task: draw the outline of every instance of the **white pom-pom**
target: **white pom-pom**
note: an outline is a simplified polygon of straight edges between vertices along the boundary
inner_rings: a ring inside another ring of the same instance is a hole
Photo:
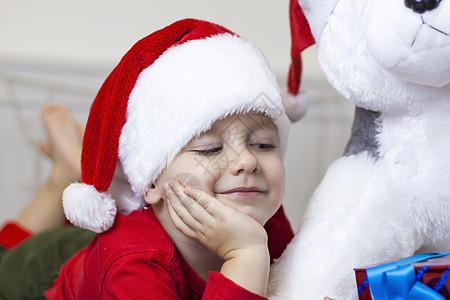
[[[282,100],[285,111],[289,119],[292,123],[296,122],[302,118],[306,114],[307,108],[307,96],[303,93],[299,93],[298,95],[294,95],[285,90],[282,90],[281,93]]]
[[[115,202],[109,194],[104,192],[98,192],[94,186],[81,183],[73,183],[66,188],[63,193],[63,206],[66,217],[71,223],[79,227],[84,228],[99,233],[106,231],[113,225],[117,210]]]

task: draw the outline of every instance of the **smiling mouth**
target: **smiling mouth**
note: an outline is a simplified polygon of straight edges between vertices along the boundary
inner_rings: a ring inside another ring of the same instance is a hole
[[[266,191],[253,187],[239,187],[233,189],[218,193],[218,194],[223,195],[227,195],[235,197],[256,197],[266,193]]]

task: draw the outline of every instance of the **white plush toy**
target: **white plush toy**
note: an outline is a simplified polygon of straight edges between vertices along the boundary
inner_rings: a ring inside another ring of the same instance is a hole
[[[419,251],[450,251],[450,0],[300,0],[299,3],[308,22],[317,45],[319,61],[328,79],[337,91],[357,106],[351,136],[343,156],[332,164],[312,197],[299,231],[273,269],[270,285],[273,294],[270,299],[289,299],[316,300],[328,296],[341,300],[358,298],[353,268],[369,264],[407,257]]]

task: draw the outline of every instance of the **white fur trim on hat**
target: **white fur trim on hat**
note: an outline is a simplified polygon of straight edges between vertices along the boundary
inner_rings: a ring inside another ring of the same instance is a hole
[[[278,128],[282,154],[285,153],[290,122],[284,111],[277,81],[264,56],[250,41],[231,34],[222,34],[199,40],[192,40],[168,49],[151,65],[141,72],[129,98],[125,125],[123,127],[119,142],[119,158],[126,176],[134,192],[138,197],[142,197],[150,184],[154,182],[162,171],[191,139],[210,129],[214,122],[232,114],[253,111],[262,112],[271,117]]]
[[[66,217],[74,225],[99,233],[105,231],[111,227],[114,222],[117,209],[116,204],[109,193],[105,192],[98,192],[94,186],[81,183],[73,183],[66,188],[63,193],[63,206]]]

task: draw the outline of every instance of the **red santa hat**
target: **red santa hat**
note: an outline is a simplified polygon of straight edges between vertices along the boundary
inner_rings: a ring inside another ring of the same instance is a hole
[[[291,61],[287,83],[288,91],[283,93],[283,103],[290,120],[293,122],[297,121],[306,113],[306,95],[300,92],[300,86],[302,67],[301,52],[310,46],[315,43],[309,25],[297,0],[290,0],[290,7],[289,11],[291,35]]]
[[[193,138],[208,130],[215,121],[232,114],[253,111],[261,112],[272,118],[278,129],[283,154],[286,148],[289,122],[283,108],[276,79],[263,55],[251,42],[218,25],[198,20],[188,19],[179,21],[140,40],[129,50],[103,84],[92,105],[84,136],[81,164],[81,183],[75,183],[66,188],[63,194],[63,205],[66,216],[74,225],[98,232],[103,232],[112,226],[118,208],[122,213],[128,213],[143,206],[143,196],[165,167],[170,164],[179,151]]]

